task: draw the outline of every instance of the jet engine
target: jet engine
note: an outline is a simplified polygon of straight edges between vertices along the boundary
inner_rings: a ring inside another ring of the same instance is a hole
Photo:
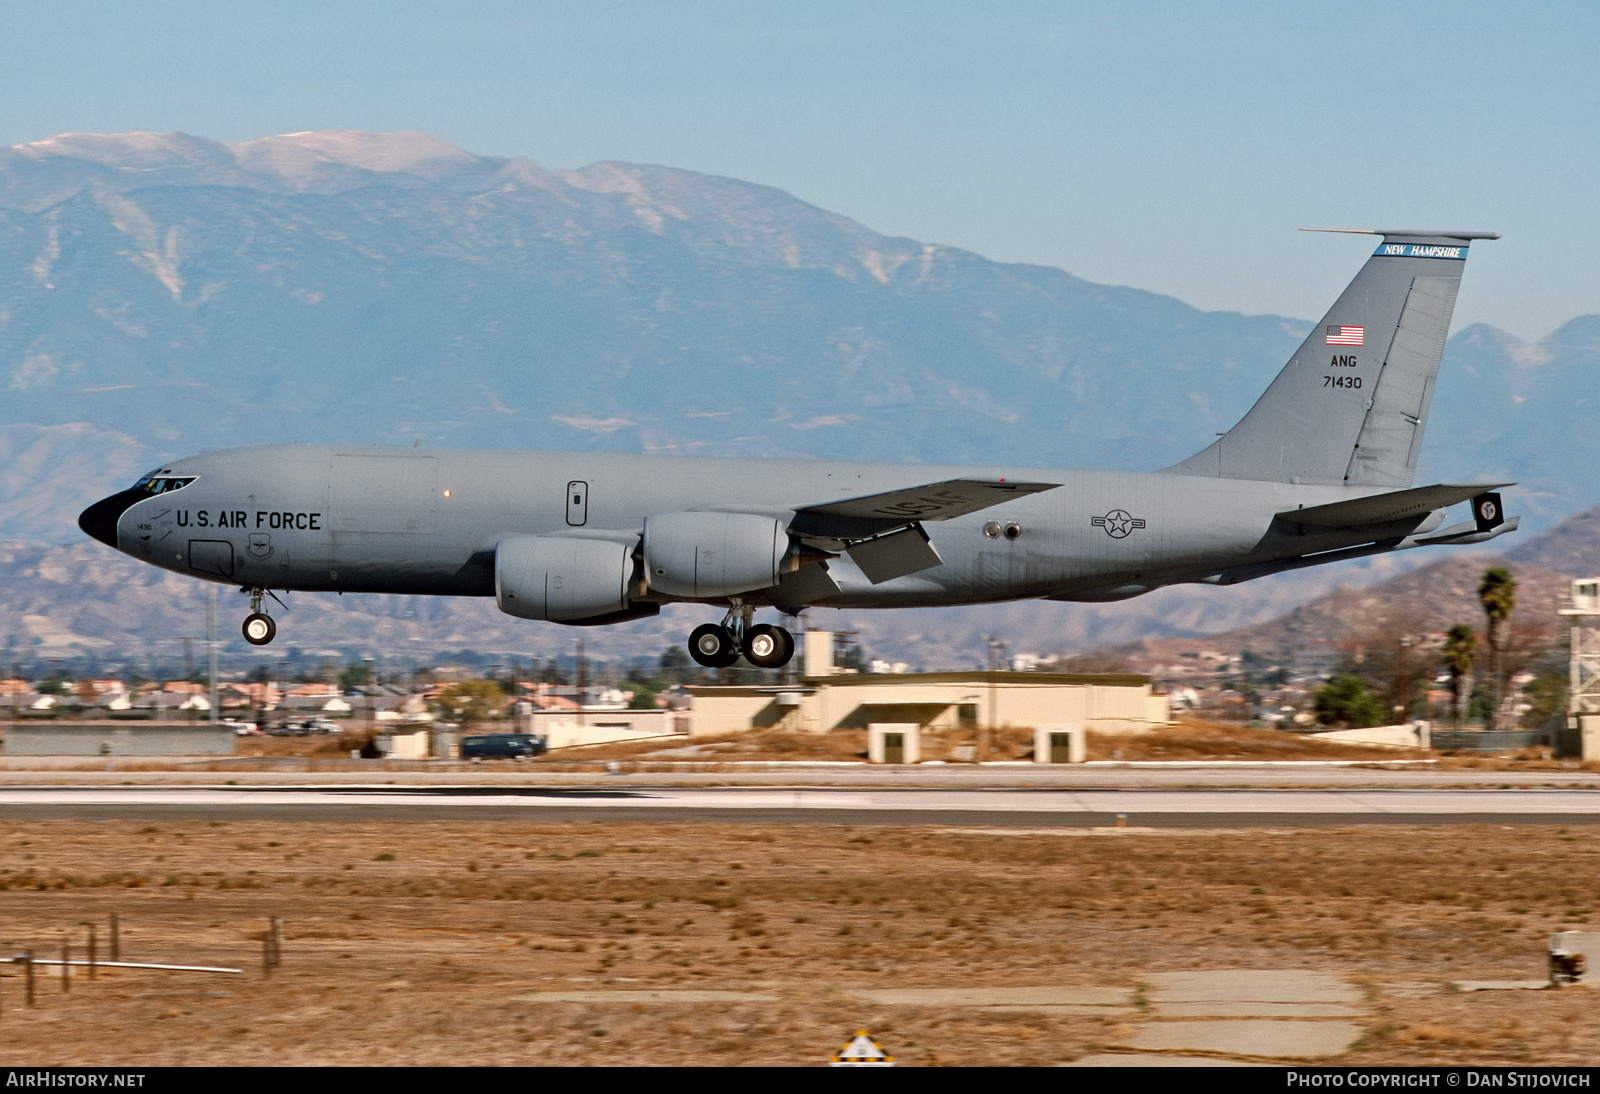
[[[774,518],[755,514],[682,511],[649,516],[644,525],[643,552],[646,578],[652,590],[666,595],[690,598],[712,598],[734,595],[774,586],[784,571],[791,544],[784,524]]]
[[[497,543],[495,561],[495,590],[498,607],[508,614],[529,619],[559,622],[572,622],[624,611],[628,608],[627,591],[633,572],[632,545],[606,540],[569,537],[511,536]]]

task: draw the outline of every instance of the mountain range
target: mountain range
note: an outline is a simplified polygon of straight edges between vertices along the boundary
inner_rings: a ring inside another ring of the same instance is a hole
[[[174,628],[200,604],[193,583],[132,568],[76,531],[76,512],[171,455],[255,443],[411,444],[767,457],[780,456],[1154,469],[1196,452],[1245,412],[1310,328],[1309,320],[1197,310],[1167,296],[1087,282],[1058,269],[992,262],[967,251],[883,235],[772,188],[665,167],[612,163],[556,172],[526,160],[476,156],[427,135],[337,131],[227,144],[179,134],[65,135],[0,151],[0,541],[7,541],[0,642],[12,650],[130,647]],[[1600,441],[1587,424],[1589,379],[1600,362],[1600,316],[1583,316],[1533,344],[1480,324],[1450,338],[1417,481],[1516,478],[1510,510],[1524,514],[1524,537],[1600,501]],[[1392,577],[1424,561],[1420,556],[1296,574],[1229,590],[1169,589],[1126,605],[1011,605],[953,613],[857,613],[843,621],[892,656],[932,666],[971,659],[983,633],[1009,633],[1018,647],[1079,648],[1161,633],[1203,634],[1261,621],[1336,585]],[[311,648],[354,649],[382,619],[417,621],[416,644],[483,649],[567,648],[571,633],[498,618],[490,605],[350,598],[298,635]],[[690,620],[670,613],[636,636],[656,648]],[[620,653],[635,640],[608,630]]]

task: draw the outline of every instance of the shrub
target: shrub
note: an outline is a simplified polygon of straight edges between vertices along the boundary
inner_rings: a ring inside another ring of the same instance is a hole
[[[1352,727],[1367,727],[1385,723],[1385,709],[1383,700],[1369,691],[1364,681],[1357,677],[1346,674],[1336,674],[1316,696],[1315,709],[1318,721],[1325,725],[1341,724]]]

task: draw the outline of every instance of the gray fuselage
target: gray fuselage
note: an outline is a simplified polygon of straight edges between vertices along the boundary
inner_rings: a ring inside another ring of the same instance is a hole
[[[688,510],[756,513],[786,521],[799,508],[956,478],[1023,479],[1060,485],[967,515],[925,525],[943,564],[875,585],[844,555],[826,562],[839,591],[811,603],[868,607],[953,605],[1042,597],[1076,600],[1120,599],[1167,583],[1213,580],[1222,571],[1402,537],[1426,525],[1427,517],[1376,528],[1318,529],[1275,522],[1277,512],[1373,494],[1373,487],[1312,486],[1203,477],[1189,474],[894,465],[812,461],[760,461],[579,454],[279,446],[209,453],[169,463],[159,473],[194,481],[169,493],[127,500],[114,525],[117,549],[171,571],[244,587],[493,597],[495,546],[508,535],[549,535],[616,540],[638,535],[651,514]],[[985,532],[995,522],[1017,525],[1015,538]],[[641,600],[686,599],[643,591]]]

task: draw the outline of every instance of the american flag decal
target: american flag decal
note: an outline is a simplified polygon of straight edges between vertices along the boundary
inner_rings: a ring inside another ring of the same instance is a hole
[[[1362,346],[1364,338],[1364,328],[1360,326],[1331,326],[1326,327],[1326,345]]]

